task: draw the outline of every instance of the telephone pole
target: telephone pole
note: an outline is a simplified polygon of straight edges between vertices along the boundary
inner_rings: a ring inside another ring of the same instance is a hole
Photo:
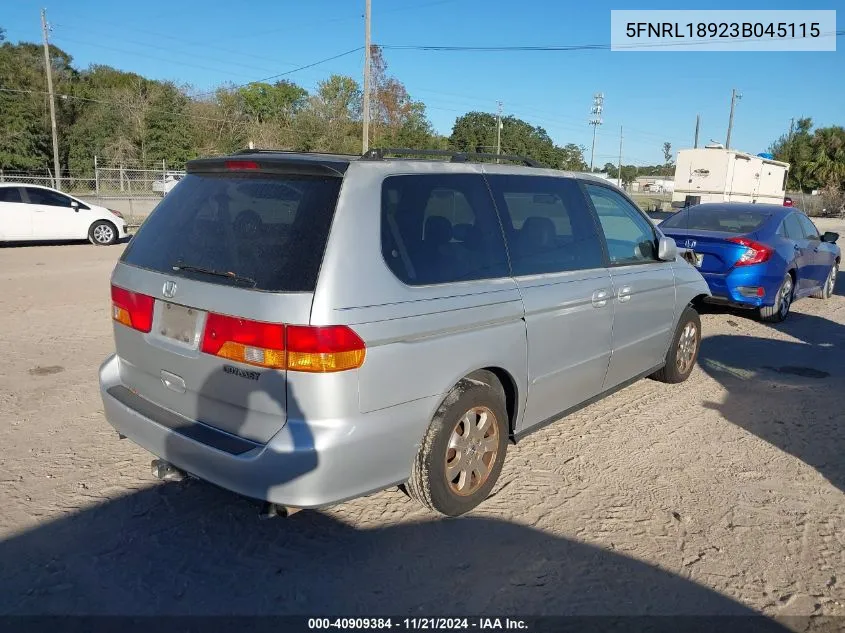
[[[623,136],[623,128],[620,124],[620,142],[619,149],[618,172],[618,180],[620,188],[623,188],[621,171],[622,163],[622,158]]]
[[[497,156],[501,154],[501,141],[502,119],[501,120],[502,112],[502,102],[498,100],[497,121],[497,137],[496,152]],[[497,157],[496,162],[498,163],[500,162]]]
[[[371,54],[371,0],[365,0],[365,52],[364,75],[363,114],[363,153],[367,152],[369,148],[370,105]]]
[[[694,141],[694,148],[698,147],[699,136],[700,122],[700,115],[697,115],[696,118],[695,136]]]
[[[41,18],[45,64],[51,119],[54,168],[54,182],[56,189],[61,190],[61,174],[59,157],[56,116],[52,77],[52,65],[49,50],[49,43],[48,34],[49,28],[46,16],[46,9],[41,9]]]
[[[593,100],[593,105],[591,112],[594,116],[589,122],[594,128],[591,153],[590,172],[593,172],[595,149],[597,127],[602,124],[601,116],[603,109],[604,96],[603,93],[595,93]]]
[[[733,125],[736,101],[742,99],[742,94],[737,92],[736,89],[732,89],[732,94],[730,112],[729,122],[725,146],[725,149],[730,149],[730,144]]]

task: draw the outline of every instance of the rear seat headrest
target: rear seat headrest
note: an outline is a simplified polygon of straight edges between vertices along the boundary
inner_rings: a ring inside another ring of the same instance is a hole
[[[442,245],[448,243],[452,238],[452,224],[448,219],[441,216],[430,216],[425,223],[424,242],[436,245]]]
[[[545,246],[551,244],[554,239],[556,232],[554,224],[550,218],[538,216],[534,216],[526,218],[520,231],[524,241],[536,246]]]

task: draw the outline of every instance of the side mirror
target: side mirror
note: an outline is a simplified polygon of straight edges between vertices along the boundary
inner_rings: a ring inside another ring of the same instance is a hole
[[[664,236],[660,236],[658,244],[658,258],[662,261],[672,261],[676,260],[678,252],[676,242],[672,239]]]
[[[79,210],[79,204],[77,201],[73,200],[72,200],[70,204],[71,208],[76,212],[80,211]]]
[[[839,237],[839,233],[829,231],[824,233],[821,237],[821,241],[832,244],[836,242]]]

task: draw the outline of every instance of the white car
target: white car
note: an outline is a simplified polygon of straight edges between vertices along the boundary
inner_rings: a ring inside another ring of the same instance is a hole
[[[127,228],[121,212],[84,202],[54,189],[43,186],[19,183],[0,183],[0,242],[67,240],[90,240],[93,244],[106,246],[113,244],[127,236]]]
[[[182,178],[181,174],[168,174],[164,180],[159,180],[153,181],[152,186],[153,191],[161,193],[164,195],[170,192],[181,179]]]

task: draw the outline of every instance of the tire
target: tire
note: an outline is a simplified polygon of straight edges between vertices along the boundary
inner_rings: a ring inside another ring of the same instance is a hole
[[[831,268],[825,281],[824,286],[812,294],[812,297],[820,299],[828,299],[833,295],[838,274],[838,264],[836,261]]]
[[[761,307],[759,310],[760,319],[765,322],[776,323],[782,322],[788,317],[794,297],[794,281],[791,273],[787,273],[778,291],[774,305]]]
[[[113,223],[103,220],[93,223],[89,230],[89,240],[94,244],[100,246],[107,246],[115,244],[118,238],[118,229]]]
[[[695,366],[700,348],[701,336],[701,327],[700,318],[696,310],[691,306],[687,306],[681,316],[666,357],[665,366],[650,376],[655,380],[670,384],[676,384],[685,381],[690,375]]]
[[[454,387],[436,412],[416,456],[406,488],[409,495],[427,507],[446,516],[458,516],[471,510],[487,498],[501,473],[508,441],[508,421],[503,388],[493,374],[481,370],[464,378]],[[470,429],[475,429],[469,447],[462,438]],[[475,459],[468,469],[459,467],[467,458]],[[451,480],[447,468],[455,475]]]

